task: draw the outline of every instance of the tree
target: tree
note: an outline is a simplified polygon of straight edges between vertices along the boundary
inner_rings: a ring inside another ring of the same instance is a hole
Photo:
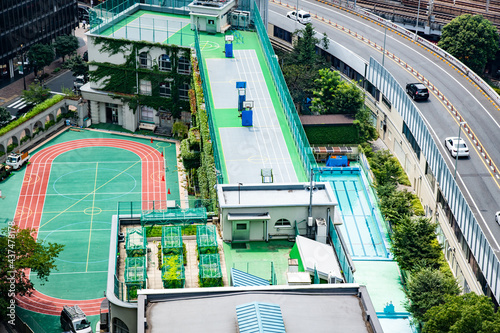
[[[36,105],[41,103],[50,97],[51,93],[50,94],[50,89],[46,88],[44,88],[41,84],[31,83],[28,90],[23,91],[23,97],[26,102]]]
[[[10,231],[8,227],[1,230],[5,237],[0,237],[0,290],[1,294],[0,303],[0,320],[11,319],[7,315],[15,294],[23,295],[28,295],[34,290],[34,286],[26,274],[31,268],[31,274],[35,274],[42,283],[48,281],[51,271],[57,269],[55,261],[65,246],[55,243],[48,243],[38,242],[32,237],[33,229],[20,229],[16,226],[11,226]]]
[[[390,189],[391,187],[395,190],[391,192],[383,193],[385,195],[380,195],[379,187],[377,184],[377,193],[381,199],[381,211],[385,218],[390,221],[393,226],[397,226],[400,222],[403,219],[411,217],[413,214],[413,205],[412,207],[413,194],[405,190],[401,191],[396,190],[396,184],[392,183],[388,183],[384,186],[381,186],[380,189]]]
[[[281,68],[290,93],[298,111],[300,112],[303,103],[308,96],[312,96],[313,87],[311,83],[315,81],[319,76],[318,70],[327,67],[325,60],[316,53],[316,45],[322,43],[325,48],[327,45],[328,39],[324,37],[321,40],[315,37],[315,33],[311,24],[306,24],[305,28],[294,32],[295,39],[292,52],[283,54],[281,58]]]
[[[53,46],[57,55],[62,57],[64,63],[65,57],[66,55],[70,55],[75,52],[78,48],[79,44],[78,39],[76,36],[70,35],[66,35],[68,36],[60,36],[56,38],[54,44],[53,42]]]
[[[425,313],[431,308],[445,303],[445,297],[448,295],[457,295],[460,293],[460,289],[455,279],[452,275],[451,272],[445,273],[440,270],[429,268],[423,268],[411,274],[404,291],[409,301],[405,305],[406,310],[410,312],[414,318],[419,321],[423,321]]]
[[[315,84],[316,88],[313,92],[315,97],[313,98],[312,105],[313,110],[322,114],[350,114],[355,115],[364,105],[364,96],[360,89],[353,83],[342,81],[339,72],[326,68],[319,70],[319,78],[315,80]]]
[[[499,48],[498,44],[499,36],[496,29],[491,22],[479,15],[464,14],[455,18],[442,28],[442,36],[437,45],[461,61],[476,73],[481,74],[484,70],[487,61],[494,59],[495,55]]]
[[[86,78],[84,79],[87,80],[88,76],[89,67],[87,61],[86,63],[80,55],[76,55],[76,56],[69,58],[67,62],[65,63],[64,67],[72,71],[73,72],[73,76],[77,76],[82,75]]]
[[[416,218],[404,217],[399,222],[394,228],[392,236],[393,243],[392,246],[392,252],[400,268],[411,272],[418,268],[428,267],[430,268],[439,269],[442,261],[441,245],[438,243],[435,232],[437,225],[427,218],[421,217]]]
[[[7,110],[5,107],[0,107],[0,123],[9,121],[11,119],[11,115]]]
[[[377,131],[371,121],[372,120],[371,111],[367,107],[363,106],[358,111],[355,116],[355,120],[353,123],[358,129],[359,138],[360,142],[367,142],[376,139],[378,135]]]
[[[329,68],[319,69],[319,77],[314,81],[317,88],[313,92],[314,96],[312,103],[312,107],[313,111],[318,112],[322,114],[331,114],[338,113],[334,102],[337,88],[341,82],[340,72],[336,71],[331,71]]]
[[[34,44],[30,49],[27,54],[29,61],[34,67],[35,73],[39,70],[52,63],[54,59],[55,55],[53,47],[43,44]]]
[[[466,293],[468,294],[453,296],[447,296],[445,303],[434,307],[428,310],[424,316],[424,325],[422,333],[487,333],[499,332],[500,315],[494,313],[494,306],[490,298],[483,295],[479,296],[474,293]]]
[[[188,132],[188,128],[186,124],[184,122],[180,121],[176,121],[173,125],[172,130],[173,135],[178,137],[181,138],[185,138]]]

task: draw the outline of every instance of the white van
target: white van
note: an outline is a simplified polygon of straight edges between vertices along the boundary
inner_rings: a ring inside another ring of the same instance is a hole
[[[299,23],[306,24],[311,22],[311,14],[303,10],[299,10],[298,12],[294,10],[287,13],[286,16],[294,20],[298,20]]]
[[[85,314],[78,305],[70,306],[64,305],[61,314],[60,318],[60,322],[64,332],[79,333],[94,333],[91,327],[91,323],[87,319]]]

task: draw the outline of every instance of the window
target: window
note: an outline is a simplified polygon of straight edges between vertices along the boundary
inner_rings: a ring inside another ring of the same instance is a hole
[[[112,324],[113,326],[113,332],[120,333],[129,333],[129,330],[126,324],[118,318],[114,317],[113,320]]]
[[[169,56],[165,54],[162,54],[158,59],[159,65],[159,69],[162,71],[170,71],[171,69],[172,64]]]
[[[144,95],[151,95],[151,83],[150,81],[142,80],[140,82],[140,93]]]
[[[290,43],[292,43],[292,34],[286,30],[280,28],[276,26],[274,26],[274,36],[278,38],[286,41]]]
[[[181,57],[179,58],[178,73],[183,74],[190,74],[190,63],[188,58],[185,57]]]
[[[290,221],[286,219],[283,218],[278,220],[277,221],[274,226],[276,228],[290,228],[292,227]]]
[[[141,106],[141,120],[144,121],[150,122],[154,122],[154,119],[155,109],[145,106]]]
[[[139,62],[140,68],[150,68],[151,66],[151,59],[148,53],[147,52],[143,52],[139,54]]]
[[[239,230],[246,230],[247,228],[247,224],[245,223],[240,223],[236,224],[236,229]]]
[[[159,93],[160,97],[171,97],[171,82],[161,82],[159,88]]]
[[[179,98],[182,100],[189,100],[189,91],[190,87],[188,83],[184,83],[180,86],[179,91]]]

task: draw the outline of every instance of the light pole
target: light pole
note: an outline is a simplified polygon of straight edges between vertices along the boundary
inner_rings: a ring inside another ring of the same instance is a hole
[[[462,126],[468,124],[465,122],[460,122],[459,125],[458,141],[457,144],[457,150],[455,158],[455,165],[454,176],[454,180],[456,180],[457,168],[458,157],[460,146],[460,140],[461,128]]]
[[[26,73],[24,53],[25,53],[23,49],[24,44],[21,44],[21,50],[22,62],[23,76],[23,80],[24,90],[27,90],[26,85],[26,81],[25,79]]]
[[[415,36],[415,40],[417,39],[418,27],[419,16],[420,4],[420,0],[418,2],[417,16],[416,23]]]

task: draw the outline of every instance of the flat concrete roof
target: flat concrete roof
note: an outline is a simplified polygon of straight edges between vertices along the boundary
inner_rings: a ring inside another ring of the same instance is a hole
[[[185,289],[176,293],[159,293],[149,294],[157,291],[142,290],[140,294],[146,294],[147,299],[146,312],[147,328],[145,332],[155,333],[164,332],[166,327],[173,332],[205,332],[232,333],[237,332],[237,324],[236,306],[253,302],[262,302],[276,304],[280,306],[287,333],[301,332],[381,332],[381,327],[373,312],[369,298],[365,288],[356,284],[338,284],[336,285],[313,285],[305,287],[277,286],[260,287],[260,290],[253,287],[230,288],[205,288],[197,292],[193,289]],[[371,328],[366,314],[370,314],[370,321],[374,321]],[[143,304],[144,300],[141,296],[139,302]],[[366,310],[362,304],[367,304]],[[363,299],[357,296],[361,294]],[[140,323],[142,318],[138,318]]]
[[[218,185],[218,193],[219,203],[221,208],[236,207],[265,207],[288,206],[308,206],[310,202],[310,198],[309,183],[290,183],[288,184],[245,184],[241,185],[227,184]],[[313,183],[313,206],[332,206],[338,204],[335,196],[329,183]]]

